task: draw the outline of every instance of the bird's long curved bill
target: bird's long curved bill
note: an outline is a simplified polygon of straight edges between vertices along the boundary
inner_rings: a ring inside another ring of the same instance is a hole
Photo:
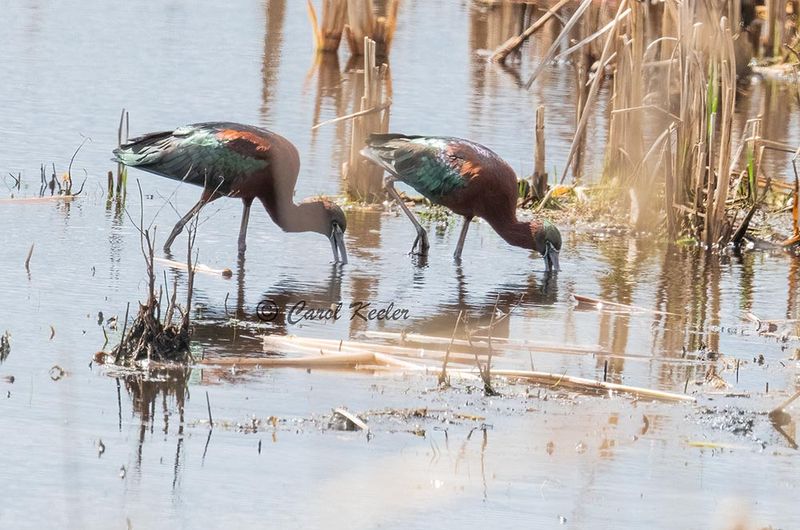
[[[560,270],[559,257],[559,251],[554,248],[548,244],[548,246],[544,256],[545,268],[545,272],[557,272]]]
[[[343,264],[343,265],[348,263],[347,255],[344,240],[344,234],[340,227],[337,225],[334,227],[330,237],[329,237],[335,262]]]

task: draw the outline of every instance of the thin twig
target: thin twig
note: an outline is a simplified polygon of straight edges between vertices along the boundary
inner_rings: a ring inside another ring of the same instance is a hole
[[[210,427],[213,429],[214,424],[210,405],[210,401],[208,391],[206,391],[205,396],[206,394],[207,407],[209,423]]]
[[[25,268],[28,273],[30,273],[30,267],[29,269],[30,262],[34,248],[35,244],[33,242],[27,254],[27,256],[25,262]]]
[[[311,127],[312,131],[317,129],[323,126],[367,115],[375,112],[379,112],[388,108],[391,106],[392,102],[391,98],[387,98],[382,104],[363,110],[321,122]]]
[[[73,154],[70,160],[67,173],[71,183],[72,182],[71,168],[74,161],[78,153],[86,142],[92,139],[86,136]],[[70,189],[71,185],[70,183]]]
[[[461,318],[462,318],[463,310],[460,310],[455,324],[452,332],[451,339],[446,350],[441,372],[439,378],[439,385],[443,386],[447,384],[447,367],[449,360],[451,350]]]

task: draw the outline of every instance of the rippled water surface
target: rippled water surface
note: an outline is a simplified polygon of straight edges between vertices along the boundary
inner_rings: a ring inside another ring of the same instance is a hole
[[[343,269],[332,266],[328,241],[315,234],[283,234],[259,209],[252,210],[246,262],[235,261],[241,204],[234,200],[217,200],[203,211],[197,244],[202,264],[234,270],[232,279],[198,274],[194,303],[196,354],[207,357],[263,355],[259,333],[364,341],[364,332],[409,332],[449,337],[460,310],[476,325],[488,325],[494,308],[511,315],[493,329],[498,341],[535,340],[593,348],[595,353],[559,354],[500,346],[494,366],[544,371],[696,395],[698,404],[655,403],[626,396],[581,395],[550,386],[498,383],[501,396],[488,397],[473,383],[458,382],[449,390],[437,391],[435,377],[390,372],[201,368],[147,377],[115,372],[89,362],[106,341],[120,338],[104,321],[144,297],[146,279],[137,231],[119,203],[106,203],[105,183],[121,107],[130,110],[132,135],[200,121],[226,120],[257,124],[282,133],[297,145],[303,164],[295,198],[342,193],[341,166],[348,154],[349,126],[341,122],[310,131],[313,124],[352,112],[358,80],[345,50],[316,64],[304,1],[135,2],[0,0],[5,25],[0,35],[0,173],[23,174],[20,191],[4,176],[0,198],[38,195],[41,162],[65,171],[77,146],[88,137],[71,170],[85,190],[74,202],[0,202],[1,279],[0,332],[9,331],[12,346],[0,366],[0,527],[104,528],[317,526],[349,528],[436,526],[729,528],[734,520],[782,528],[797,528],[795,422],[775,430],[765,413],[796,391],[796,342],[757,334],[745,312],[766,319],[798,319],[799,263],[782,254],[756,253],[721,258],[640,238],[566,227],[561,274],[548,278],[539,258],[508,246],[483,222],[471,227],[460,267],[451,261],[459,226],[431,227],[431,254],[424,263],[407,256],[414,230],[395,208],[350,211],[346,239],[352,262]],[[482,9],[464,1],[403,0],[391,59],[391,131],[466,136],[493,147],[523,176],[531,171],[535,107],[546,104],[548,166],[563,169],[575,125],[574,70],[568,63],[548,66],[530,92],[519,87],[551,43],[559,26],[548,25],[526,49],[518,69],[486,64],[485,52],[507,39],[512,8]],[[131,170],[126,209],[155,223],[159,241],[198,198],[200,190]],[[797,105],[780,85],[756,83],[741,94],[737,128],[757,109],[785,103],[787,111],[764,127],[791,144],[799,141]],[[255,305],[266,298],[287,309],[300,301],[321,309],[342,301],[346,317],[333,322],[290,322],[284,310],[272,324],[258,322]],[[607,92],[603,88],[583,157],[584,178],[595,178],[602,164]],[[365,415],[373,426],[372,436],[328,429],[331,409],[341,406]],[[348,308],[354,301],[406,309],[410,318],[400,321],[351,320]],[[634,313],[575,305],[574,294],[647,309]],[[788,158],[772,157],[770,172],[787,175]],[[185,273],[167,269],[167,278],[185,289]],[[427,414],[379,414],[389,410],[424,409]],[[731,387],[713,387],[712,367]],[[797,335],[797,329],[781,325],[773,334]],[[179,259],[186,241],[181,237],[173,249]],[[29,273],[23,265],[33,243]]]

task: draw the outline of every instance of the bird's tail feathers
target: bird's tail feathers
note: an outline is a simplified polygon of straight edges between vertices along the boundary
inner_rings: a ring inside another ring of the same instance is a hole
[[[113,150],[114,157],[112,160],[129,166],[133,166],[147,164],[154,162],[162,155],[165,141],[168,140],[173,133],[172,131],[163,131],[144,135],[130,140]]]
[[[360,150],[360,154],[367,159],[380,167],[385,170],[394,175],[397,174],[393,166],[390,161],[382,157],[374,148],[369,147],[365,147]]]
[[[396,133],[371,133],[366,140],[366,144],[371,147],[380,146],[392,140],[400,139],[411,140],[409,139],[419,138],[416,136],[410,136],[402,134]]]

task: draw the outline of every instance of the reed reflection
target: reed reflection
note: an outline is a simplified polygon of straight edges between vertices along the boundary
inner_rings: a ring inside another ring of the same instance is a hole
[[[278,78],[283,46],[283,36],[286,5],[286,0],[271,0],[266,3],[266,22],[264,44],[262,76],[262,101],[261,114],[265,117],[274,104],[276,85]]]
[[[137,470],[141,470],[142,466],[145,438],[148,432],[153,435],[159,413],[161,418],[161,432],[165,435],[169,434],[171,421],[176,412],[178,417],[173,422],[176,439],[175,459],[173,466],[173,490],[178,485],[182,466],[182,451],[185,422],[185,405],[189,395],[188,383],[192,370],[184,365],[175,367],[150,369],[145,372],[134,373],[124,377],[124,385],[131,400],[132,415],[139,417],[139,424],[135,464]]]

